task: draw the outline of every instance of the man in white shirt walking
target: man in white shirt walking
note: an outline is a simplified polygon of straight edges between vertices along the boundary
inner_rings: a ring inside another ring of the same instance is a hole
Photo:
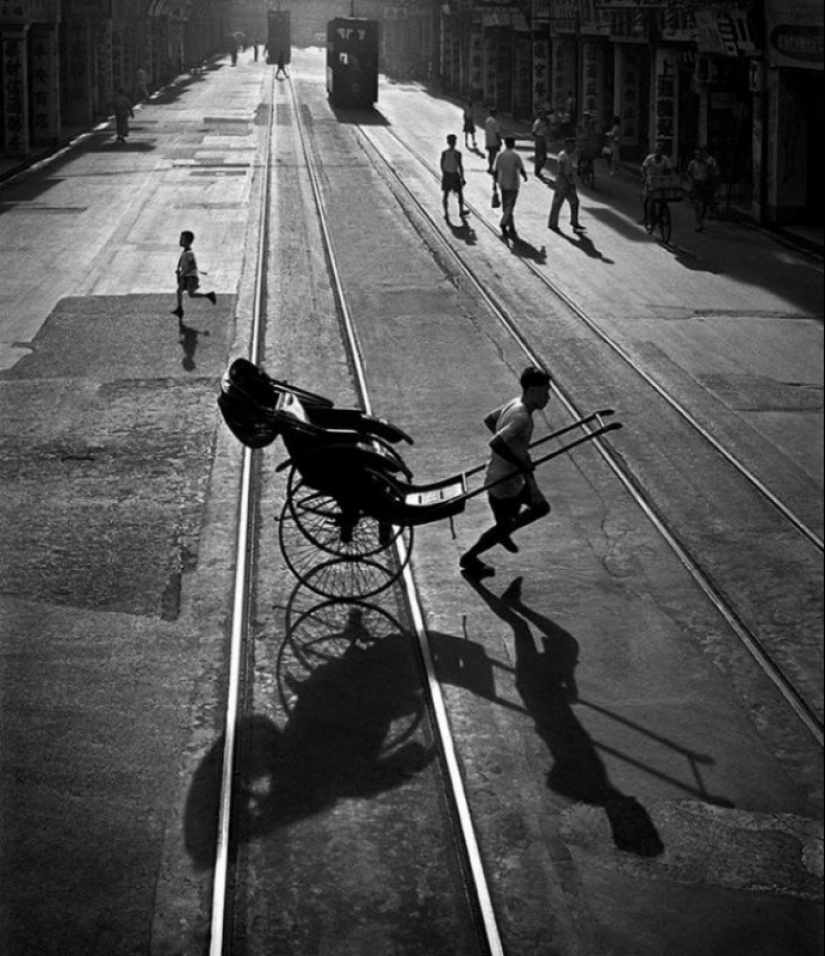
[[[526,182],[528,178],[521,157],[515,150],[515,138],[508,135],[505,139],[505,150],[496,159],[494,169],[494,179],[501,193],[502,209],[502,216],[500,224],[503,238],[518,239],[514,221],[514,211],[520,184],[520,179]]]
[[[488,173],[494,174],[494,164],[501,147],[500,127],[497,117],[497,112],[495,108],[490,108],[489,114],[484,123],[485,147],[488,157]]]

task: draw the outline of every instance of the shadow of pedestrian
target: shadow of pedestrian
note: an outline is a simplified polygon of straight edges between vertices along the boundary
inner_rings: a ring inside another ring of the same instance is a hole
[[[546,263],[547,259],[546,247],[537,248],[522,238],[520,237],[512,241],[511,250],[514,254],[522,258],[531,260],[541,265]]]
[[[460,225],[456,225],[448,216],[445,221],[455,237],[470,246],[476,245],[478,240],[475,230],[471,228],[465,218],[461,219]]]
[[[576,248],[583,252],[589,257],[603,262],[609,265],[615,264],[615,260],[609,259],[596,248],[592,240],[581,232],[578,233],[574,236],[570,236],[559,229],[554,229],[553,232],[563,238]]]
[[[515,641],[515,685],[527,711],[533,718],[538,735],[545,743],[553,759],[553,765],[547,775],[547,785],[554,792],[573,800],[604,808],[610,824],[616,846],[640,856],[650,857],[662,854],[664,847],[657,831],[645,808],[634,798],[624,795],[611,783],[593,740],[576,716],[572,706],[579,700],[575,675],[580,647],[573,636],[546,617],[523,603],[521,595],[521,578],[516,578],[499,597],[476,579],[465,575],[467,581],[495,614],[511,627]],[[530,625],[535,627],[539,640],[534,640]]]
[[[208,337],[210,333],[205,330],[202,331],[186,325],[183,321],[179,321],[179,342],[183,351],[182,366],[186,371],[193,371],[196,367],[194,359],[197,348],[199,336]]]

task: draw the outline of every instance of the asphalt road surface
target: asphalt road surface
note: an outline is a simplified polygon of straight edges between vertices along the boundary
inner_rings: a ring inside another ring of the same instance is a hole
[[[623,462],[798,680],[822,720],[821,565],[782,523],[767,518],[700,440],[647,391],[634,372],[523,268],[528,259],[822,536],[822,262],[748,225],[721,220],[694,234],[689,210],[676,207],[672,245],[657,244],[638,225],[638,184],[629,171],[582,192],[583,235],[547,232],[552,174],[524,186],[517,207],[520,247],[497,238],[484,159],[465,151],[471,219],[444,224],[432,170],[447,133],[460,131],[460,105],[418,85],[382,84],[377,114],[363,127],[328,107],[320,51],[295,51],[290,81],[273,84],[266,64],[221,62],[157,96],[138,112],[126,145],[101,127],[50,162],[0,187],[0,624],[0,949],[7,956],[201,954],[208,936],[214,755],[221,739],[240,451],[215,408],[218,383],[229,358],[247,353],[267,117],[274,116],[264,365],[273,373],[349,405],[357,398],[335,311],[295,118],[299,110],[321,164],[330,231],[357,329],[375,409],[417,439],[404,454],[420,481],[442,477],[485,458],[484,414],[514,394],[524,353],[449,259],[448,245],[465,255],[559,382],[584,408],[613,407],[625,426],[612,443]],[[490,521],[481,499],[454,523],[419,528],[412,564],[507,956],[808,956],[822,950],[822,752],[598,452],[588,447],[555,462],[539,475],[554,511],[519,537],[520,553],[490,552],[497,576],[477,583],[458,574],[457,557]],[[258,551],[267,552],[253,598],[250,722],[261,746],[285,732],[310,741],[291,802],[245,823],[234,955],[260,953],[407,956],[480,952],[429,726],[412,718],[419,707],[406,606],[398,596],[376,603],[383,644],[307,685],[291,711],[274,689],[284,641],[312,629],[331,645],[339,623],[301,598],[278,556],[274,523],[284,496],[277,449],[261,454]],[[183,325],[171,315],[180,230],[195,232],[195,251],[219,302],[188,301]],[[362,770],[377,727],[415,744],[381,787]],[[344,751],[334,722],[346,704],[365,733]],[[567,422],[557,400],[537,423],[537,433]],[[410,194],[388,175],[379,154],[400,174]]]

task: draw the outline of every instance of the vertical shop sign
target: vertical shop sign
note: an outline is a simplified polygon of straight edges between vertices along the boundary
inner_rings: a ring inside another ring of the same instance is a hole
[[[482,35],[481,29],[474,25],[470,35],[470,49],[469,53],[470,59],[470,87],[471,91],[482,91],[483,87],[484,69],[484,59]]]
[[[667,48],[657,50],[656,58],[655,117],[654,127],[656,140],[664,140],[664,152],[668,155],[672,154],[677,132],[676,127],[676,105],[678,68],[675,51]]]
[[[639,62],[639,55],[636,49],[625,45],[622,50],[621,91],[621,118],[623,138],[638,145],[640,134],[640,80],[641,72]]]
[[[528,115],[532,113],[531,76],[532,71],[530,38],[528,33],[518,31],[515,36],[516,80],[514,91],[514,106],[518,115]]]
[[[483,92],[485,101],[489,103],[496,103],[497,78],[496,71],[497,65],[496,58],[497,48],[495,35],[489,30],[484,30],[483,35],[483,60],[484,64],[483,75]]]
[[[550,94],[549,84],[550,52],[548,40],[533,40],[533,72],[532,95],[532,106],[534,112],[549,106]]]
[[[598,120],[602,120],[602,111],[604,80],[604,65],[603,48],[600,42],[585,42],[582,49],[583,63],[583,97],[582,110],[587,110],[596,116]]]
[[[33,136],[37,142],[51,142],[59,136],[60,127],[58,63],[59,65],[58,36],[57,27],[37,27],[32,35],[31,52],[31,74],[32,122]]]
[[[4,112],[3,127],[6,153],[13,156],[25,155],[29,150],[26,86],[25,80],[26,70],[26,36],[23,32],[6,35],[3,40],[3,74],[2,79]]]
[[[566,38],[554,39],[552,45],[552,77],[551,88],[552,102],[556,109],[565,109],[568,93],[575,91],[575,49],[572,42]]]

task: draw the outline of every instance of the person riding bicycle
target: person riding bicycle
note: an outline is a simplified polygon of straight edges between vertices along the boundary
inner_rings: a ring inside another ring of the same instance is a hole
[[[643,223],[648,223],[651,215],[650,202],[650,193],[659,178],[670,173],[672,169],[671,161],[664,153],[665,142],[660,139],[656,141],[654,152],[648,155],[642,163],[641,170],[644,181]]]

